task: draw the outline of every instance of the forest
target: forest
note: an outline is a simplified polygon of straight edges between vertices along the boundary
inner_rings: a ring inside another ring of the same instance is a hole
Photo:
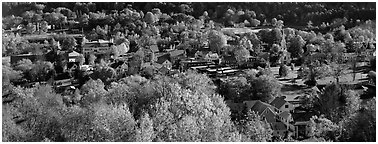
[[[219,142],[376,142],[376,100],[375,96],[376,46],[376,3],[358,2],[191,2],[2,2],[2,142]],[[276,101],[282,101],[291,106],[285,107],[277,106]]]

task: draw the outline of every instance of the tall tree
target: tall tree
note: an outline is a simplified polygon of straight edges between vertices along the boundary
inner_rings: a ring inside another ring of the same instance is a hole
[[[74,50],[76,46],[77,45],[76,40],[75,38],[71,36],[66,36],[68,37],[65,37],[62,43],[62,50],[68,51],[70,52]]]
[[[269,123],[268,123],[257,114],[255,112],[249,111],[247,113],[247,117],[239,122],[239,124],[238,128],[240,132],[242,135],[242,141],[253,142],[265,142],[270,141],[272,137],[273,131],[271,128]]]
[[[219,55],[221,50],[227,43],[226,38],[224,34],[221,32],[215,30],[211,30],[209,33],[209,47],[213,52],[217,52]]]

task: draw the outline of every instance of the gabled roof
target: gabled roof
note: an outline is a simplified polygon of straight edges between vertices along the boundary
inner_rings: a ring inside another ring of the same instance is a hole
[[[251,110],[257,112],[260,116],[264,111],[265,109],[270,108],[272,110],[274,110],[274,107],[266,103],[262,102],[259,100],[252,106]]]
[[[67,55],[70,57],[77,57],[81,55],[81,54],[75,51],[73,51]]]
[[[165,67],[162,67],[158,69],[159,72],[163,74],[167,74],[170,70],[169,69]]]
[[[285,123],[281,122],[272,122],[271,125],[272,130],[287,130],[287,127]]]
[[[284,97],[276,97],[270,104],[275,107],[279,109],[280,108],[288,101],[284,100]]]
[[[288,111],[284,111],[280,113],[279,112],[279,116],[285,119],[289,119],[287,118],[291,115]]]
[[[258,100],[252,100],[250,101],[244,101],[243,103],[246,105],[247,109],[251,109],[255,104],[257,101]]]
[[[158,57],[156,63],[163,64],[167,59],[169,62],[170,57],[169,54],[165,54],[163,55]]]

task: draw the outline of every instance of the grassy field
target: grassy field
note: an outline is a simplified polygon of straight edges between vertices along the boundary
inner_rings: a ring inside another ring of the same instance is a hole
[[[286,77],[279,77],[279,67],[271,67],[271,70],[276,77],[282,85],[282,87],[281,91],[283,96],[286,96],[286,100],[289,101],[293,101],[296,97],[301,96],[303,96],[305,92],[312,89],[303,83],[305,82],[301,79],[296,79],[296,83],[292,83],[291,81],[293,78],[297,78],[298,72],[299,67],[295,67],[294,71],[290,71],[288,76]],[[340,78],[340,83],[351,84],[355,84],[367,81],[367,76],[366,67],[364,64],[361,64],[359,68],[360,69],[357,74],[356,72],[355,80],[353,80],[353,71],[351,70],[347,70],[346,74],[341,77]],[[329,84],[335,81],[336,81],[335,78],[328,76],[330,77],[325,77],[321,79],[317,80],[318,84],[321,85]]]

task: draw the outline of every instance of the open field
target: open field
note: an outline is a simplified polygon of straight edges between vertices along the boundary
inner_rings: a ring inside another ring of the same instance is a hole
[[[286,100],[289,101],[293,101],[296,97],[301,96],[308,90],[312,88],[304,84],[304,83],[303,79],[297,79],[298,71],[299,67],[295,67],[294,71],[290,71],[288,76],[286,77],[279,77],[279,67],[271,67],[271,70],[273,73],[277,78],[282,85],[282,87],[281,91],[283,96],[286,96]],[[367,72],[362,70],[356,72],[355,80],[353,80],[353,71],[351,70],[347,70],[346,74],[341,77],[340,79],[340,83],[349,84],[357,84],[368,81],[367,80]],[[336,81],[333,77],[329,76],[318,80],[317,79],[318,85],[324,85],[329,84],[335,81]],[[295,84],[290,81],[294,78],[296,79]],[[362,64],[360,64],[360,69],[364,67],[366,67]]]

